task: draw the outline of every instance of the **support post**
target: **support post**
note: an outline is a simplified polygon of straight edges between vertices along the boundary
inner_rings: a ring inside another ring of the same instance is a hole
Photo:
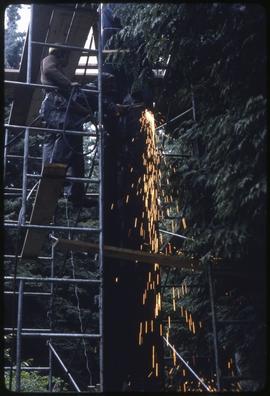
[[[212,264],[208,263],[208,271],[209,293],[211,310],[212,322],[213,335],[214,355],[215,360],[216,382],[216,386],[218,393],[221,389],[220,378],[219,357],[218,346],[218,341],[216,323],[216,314],[214,296],[213,284],[212,269]]]
[[[28,166],[29,146],[29,129],[27,128],[25,129],[24,146],[24,151],[23,168],[22,189],[22,201],[21,216],[19,219],[19,224],[21,225],[25,225],[26,215],[26,210],[27,190],[27,176]]]
[[[99,29],[98,52],[98,122],[99,144],[99,216],[99,226],[100,230],[99,239],[99,271],[100,275],[99,298],[99,330],[100,338],[99,342],[100,378],[100,392],[103,392],[103,336],[104,338],[103,329],[103,281],[104,241],[104,219],[103,221],[104,213],[104,144],[103,116],[102,107],[102,64],[103,32],[102,3],[100,3],[99,8]]]
[[[52,392],[52,371],[53,357],[51,348],[49,348],[49,364],[48,383],[48,388],[49,392]],[[51,293],[50,302],[50,315],[49,319],[50,323],[50,329],[52,333],[52,316],[53,298],[54,286],[53,281],[50,285],[50,295]],[[54,279],[54,268],[55,252],[55,248],[53,244],[52,243],[51,252],[51,266],[50,277]],[[50,345],[52,342],[52,338],[50,338],[49,341]]]
[[[6,171],[7,155],[7,149],[8,139],[9,131],[6,127],[5,129],[5,133],[4,146],[4,165],[3,180],[5,180]]]
[[[17,327],[16,348],[16,363],[15,382],[16,392],[20,392],[21,384],[21,343],[22,321],[23,299],[24,284],[24,280],[20,280],[19,285],[18,305],[17,316]]]
[[[33,16],[33,10],[34,6],[35,5],[31,4],[30,9],[30,17],[28,33],[28,44],[27,63],[27,83],[31,83],[32,71],[32,44],[33,38],[32,40]]]
[[[81,391],[77,384],[73,378],[69,371],[64,364],[60,357],[55,350],[50,342],[48,342],[49,347],[52,352],[57,359],[61,366],[64,370],[65,372],[68,376],[71,382],[76,390],[76,391],[80,393]]]
[[[192,109],[193,121],[196,122],[196,116],[195,103],[194,94],[193,87],[191,84],[191,93]]]
[[[29,129],[27,128],[25,129],[24,146],[23,172],[22,187],[23,188],[22,195],[22,202],[21,215],[19,223],[24,225],[25,223],[26,210],[27,190],[27,179],[28,167],[29,145]],[[26,82],[29,84],[31,83],[32,69],[32,37],[33,15],[33,9],[34,5],[32,3],[30,10],[30,19],[28,33],[28,42],[27,65],[27,78]]]
[[[191,83],[191,94],[192,110],[192,114],[193,122],[195,123],[197,122],[196,115],[195,103],[193,87]],[[196,157],[199,159],[199,148],[198,139],[194,139],[193,146],[193,151]]]
[[[187,368],[191,373],[201,384],[209,393],[211,390],[189,365],[183,358],[175,349],[172,344],[168,341],[168,339],[163,336],[163,339],[170,348],[177,356],[181,361]]]

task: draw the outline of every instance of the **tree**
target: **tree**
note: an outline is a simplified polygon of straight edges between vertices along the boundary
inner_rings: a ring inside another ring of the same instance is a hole
[[[8,6],[6,10],[7,22],[7,27],[5,30],[5,68],[15,68],[15,69],[19,68],[25,36],[25,33],[19,32],[17,30],[17,22],[20,18],[19,11],[21,8],[21,4],[13,4]]]
[[[225,298],[225,287],[232,288],[225,280],[217,296],[217,309],[219,317],[254,318],[258,325],[249,328],[246,337],[241,337],[241,330],[219,330],[219,339],[222,346],[243,351],[247,356],[255,340],[263,339],[265,315],[265,292],[264,288],[266,237],[266,33],[265,11],[260,5],[210,4],[181,4],[177,5],[149,4],[115,5],[115,13],[121,20],[123,28],[112,38],[113,46],[130,50],[111,57],[116,66],[124,66],[138,80],[142,79],[150,64],[152,68],[167,66],[166,74],[156,93],[156,113],[161,112],[169,120],[190,107],[190,91],[194,91],[196,107],[196,122],[184,118],[182,122],[170,124],[164,131],[168,147],[177,153],[188,154],[193,151],[193,155],[188,158],[175,160],[167,188],[167,194],[172,195],[179,208],[178,216],[185,217],[189,228],[180,230],[194,241],[186,240],[181,247],[188,254],[199,257],[204,264],[214,257],[227,267],[232,265],[235,276],[238,271],[248,274],[245,283],[233,281],[232,300]],[[193,293],[181,301],[185,307],[199,317],[207,313],[202,303],[207,296]],[[239,310],[232,311],[232,301],[240,301]],[[189,348],[193,344],[189,341],[178,347]],[[187,281],[196,284],[196,275]],[[251,359],[248,364],[255,367]],[[231,339],[237,347],[232,347]],[[259,353],[263,356],[263,347]],[[191,150],[197,146],[197,151]],[[260,267],[259,272],[255,263]]]

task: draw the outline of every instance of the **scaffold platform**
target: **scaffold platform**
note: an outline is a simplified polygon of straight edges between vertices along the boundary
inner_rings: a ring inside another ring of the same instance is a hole
[[[54,163],[45,165],[42,172],[42,176],[40,180],[30,220],[30,224],[41,225],[45,225],[51,222],[57,205],[57,201],[63,188],[66,173],[67,165],[58,163]],[[48,231],[43,229],[28,229],[25,238],[21,254],[21,258],[30,258],[37,257],[39,254]]]

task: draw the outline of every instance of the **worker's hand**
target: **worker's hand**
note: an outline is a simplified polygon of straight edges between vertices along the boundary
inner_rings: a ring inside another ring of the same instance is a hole
[[[80,83],[76,82],[71,82],[71,87],[79,87],[82,85]]]
[[[116,104],[117,112],[118,110],[119,115],[121,115],[125,114],[129,107],[129,106],[118,104]]]

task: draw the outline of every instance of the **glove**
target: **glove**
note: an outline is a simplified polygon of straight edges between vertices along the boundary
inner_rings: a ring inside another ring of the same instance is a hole
[[[76,82],[71,82],[71,87],[79,87],[82,85],[80,83]]]

